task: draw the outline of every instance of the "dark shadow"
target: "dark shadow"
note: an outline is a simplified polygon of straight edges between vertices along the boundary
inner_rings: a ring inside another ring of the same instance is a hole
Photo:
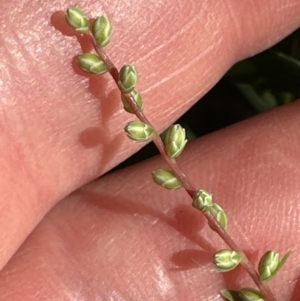
[[[245,279],[250,276],[247,275],[245,271],[241,266],[237,266],[234,270],[227,272],[220,272],[216,271],[217,274],[218,272],[221,278],[222,276],[223,280],[222,287],[232,290],[239,290],[243,288],[242,286],[241,288],[241,279]]]
[[[173,254],[171,258],[171,261],[175,264],[176,268],[169,269],[172,271],[181,271],[193,269],[198,268],[201,266],[206,265],[210,260],[211,262],[211,256],[207,251],[203,251],[198,249],[187,249],[180,251]]]
[[[62,35],[67,36],[75,36],[80,44],[81,47],[83,52],[90,52],[93,48],[92,44],[88,35],[83,35],[79,33],[69,25],[68,24],[65,17],[65,12],[63,11],[57,11],[52,14],[50,20],[51,24],[56,30],[60,31]]]
[[[99,209],[106,210],[124,215],[124,214],[133,216],[140,215],[150,215],[171,226],[191,241],[195,243],[199,246],[199,249],[191,250],[183,250],[170,255],[170,259],[176,267],[172,267],[170,270],[176,272],[176,271],[192,269],[200,266],[206,264],[211,261],[212,255],[216,250],[211,244],[211,243],[202,237],[200,232],[206,225],[206,219],[202,216],[190,205],[182,205],[175,207],[173,217],[169,217],[160,211],[154,209],[142,200],[135,199],[134,201],[118,196],[99,194],[81,188],[75,193],[80,195],[81,200],[99,208]]]
[[[120,144],[120,139],[121,132],[118,136],[111,130],[109,128],[109,121],[111,117],[116,111],[120,105],[120,94],[117,88],[107,94],[107,83],[109,79],[109,75],[102,76],[89,73],[80,69],[77,64],[77,55],[73,57],[71,64],[75,73],[85,77],[88,81],[88,92],[90,93],[99,100],[99,126],[92,126],[85,129],[80,133],[78,135],[78,141],[84,148],[89,149],[99,147],[99,153],[101,153],[101,161],[99,162],[100,172],[102,173],[101,168],[105,168],[107,162],[109,162],[115,155],[118,151]],[[92,52],[93,47],[90,36],[78,33],[75,29],[71,28],[68,24],[65,17],[65,12],[61,11],[57,11],[51,15],[51,23],[54,28],[66,36],[72,37],[76,37],[83,52]],[[93,20],[92,18],[90,23],[92,24]]]
[[[81,132],[79,138],[80,143],[86,148],[93,148],[97,146],[101,143],[101,129],[97,127],[90,127]]]
[[[50,21],[52,25],[56,30],[60,31],[62,35],[68,36],[72,36],[76,35],[76,31],[67,24],[65,17],[65,12],[61,11],[55,11],[51,16],[51,17]]]
[[[140,215],[150,215],[178,231],[180,233],[192,242],[198,245],[200,249],[186,249],[170,254],[170,261],[173,263],[171,268],[167,267],[168,271],[175,272],[198,268],[211,262],[213,255],[217,250],[209,241],[201,236],[201,230],[208,225],[204,216],[202,215],[189,204],[183,205],[179,205],[174,208],[173,215],[168,216],[162,212],[153,208],[145,203],[143,199],[137,199],[133,200],[118,196],[118,197],[111,194],[98,194],[81,188],[75,193],[80,195],[81,200],[90,204],[102,210],[106,210],[120,214],[120,219],[124,214],[133,216]],[[239,265],[235,270],[225,273],[219,273],[220,277],[223,277],[225,286],[227,288],[239,290],[241,284],[240,279],[245,279],[245,270]],[[245,253],[252,262],[258,262],[259,256],[258,252],[246,252]]]
[[[98,127],[91,127],[87,128],[80,133],[78,139],[82,146],[88,149],[92,148],[99,147],[99,152],[101,152],[101,158],[99,164],[100,169],[105,167],[106,163],[112,160],[116,153],[117,153],[121,143],[120,137],[122,133],[115,134],[109,127],[109,121],[112,115],[115,113],[116,109],[120,104],[119,90],[117,89],[112,90],[107,96],[105,90],[106,80],[102,77],[91,76],[89,80],[89,90],[99,101],[99,120],[101,120],[101,125]],[[102,173],[102,170],[99,171]]]

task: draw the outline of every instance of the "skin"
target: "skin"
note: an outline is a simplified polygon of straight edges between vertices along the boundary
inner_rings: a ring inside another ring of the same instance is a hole
[[[123,133],[124,124],[133,118],[122,110],[118,91],[108,75],[100,78],[84,76],[74,65],[74,55],[89,50],[85,39],[78,41],[66,24],[62,12],[72,3],[61,1],[34,1],[20,0],[16,3],[0,1],[1,106],[0,209],[0,300],[184,300],[221,300],[216,292],[225,287],[253,286],[241,268],[230,274],[215,273],[211,262],[212,253],[225,245],[209,229],[201,214],[191,207],[191,201],[183,190],[167,191],[153,184],[149,175],[152,170],[164,165],[159,157],[88,183],[122,161],[143,145],[130,142]],[[118,67],[125,63],[133,63],[138,67],[140,78],[138,88],[144,97],[147,116],[160,131],[171,123],[211,88],[233,63],[269,47],[300,26],[300,2],[296,0],[204,1],[142,0],[137,2],[113,0],[100,2],[86,1],[82,8],[92,17],[104,12],[110,17],[115,29],[107,52]],[[226,208],[232,236],[256,263],[266,250],[275,249],[282,254],[292,248],[293,254],[279,275],[270,284],[278,300],[298,301],[300,295],[299,260],[299,205],[300,197],[299,122],[300,104],[296,102],[191,142],[178,162],[197,186],[212,191],[216,202]]]

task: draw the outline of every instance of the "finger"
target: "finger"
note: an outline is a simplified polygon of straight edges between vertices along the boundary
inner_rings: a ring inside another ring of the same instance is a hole
[[[1,212],[0,223],[2,227],[0,261],[1,268],[26,236],[44,215],[56,202],[81,185],[103,173],[142,146],[129,142],[123,133],[124,123],[132,118],[122,111],[117,90],[107,75],[99,79],[82,77],[74,71],[72,60],[76,54],[82,51],[76,37],[67,35],[68,31],[61,10],[67,8],[68,2],[56,4],[51,1],[41,3],[24,0],[13,6],[6,2],[1,2],[1,72],[1,104],[0,123],[2,131],[1,140]],[[300,1],[249,1],[246,6],[238,1],[221,2],[217,1],[202,2],[186,1],[183,6],[170,0],[162,4],[146,1],[137,3],[114,1],[102,3],[91,2],[82,8],[92,15],[104,12],[111,18],[114,28],[114,34],[107,51],[117,66],[127,63],[135,63],[140,73],[139,89],[144,96],[147,114],[158,129],[162,129],[189,107],[217,81],[233,62],[245,56],[259,51],[277,41],[299,25]]]
[[[56,206],[32,234],[0,275],[0,300],[68,300],[72,299],[89,300],[197,300],[219,300],[218,291],[225,288],[237,289],[254,285],[241,269],[226,274],[216,273],[211,262],[212,254],[224,246],[223,242],[211,231],[201,213],[192,208],[191,201],[183,190],[167,191],[152,182],[150,174],[153,169],[161,167],[163,163],[159,157],[109,175],[78,191]],[[299,125],[300,102],[298,102],[199,139],[187,148],[180,159],[180,164],[197,187],[212,190],[215,201],[225,207],[229,220],[229,232],[256,264],[265,250],[274,249],[283,254],[292,248],[293,254],[277,277],[272,280],[271,287],[279,301],[296,301],[299,295],[299,289],[296,285],[299,281],[298,265],[300,245],[298,237],[299,230],[299,202],[300,164],[298,152],[299,131],[294,131]]]

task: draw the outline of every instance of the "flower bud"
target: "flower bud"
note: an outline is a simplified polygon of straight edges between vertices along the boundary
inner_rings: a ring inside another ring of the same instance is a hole
[[[216,203],[212,203],[214,204],[210,207],[209,208],[210,213],[214,216],[221,226],[226,230],[227,228],[228,223],[227,216],[223,208],[217,204]],[[214,227],[209,222],[209,227],[210,225],[211,229],[215,231]]]
[[[82,10],[77,7],[73,6],[72,6],[68,8],[66,14],[66,20],[70,26],[74,28],[77,31],[81,33],[88,33],[89,29],[89,21],[87,17],[83,12]]]
[[[219,271],[224,272],[226,272],[232,270],[240,263],[242,259],[242,255],[239,253],[233,250],[227,249],[223,249],[219,251],[214,255],[213,261],[217,267]]]
[[[240,292],[235,290],[230,290],[224,289],[220,291],[220,293],[224,298],[225,299],[229,301],[243,301],[240,296]]]
[[[134,90],[130,93],[140,110],[143,111],[143,100],[141,94]],[[122,93],[121,96],[122,102],[124,106],[124,110],[128,112],[134,114],[134,112],[132,108],[128,102],[126,98]]]
[[[79,54],[77,58],[78,66],[84,71],[96,74],[103,74],[107,72],[108,71],[108,67],[107,66],[100,58],[100,57],[94,54],[90,53],[84,53],[80,55]]]
[[[118,83],[119,87],[123,93],[128,93],[132,92],[135,88],[135,84],[136,86],[138,76],[136,68],[132,65],[124,65],[121,69],[119,73],[119,79]]]
[[[163,187],[169,189],[174,189],[179,188],[183,185],[181,183],[176,177],[172,171],[163,169],[158,169],[152,173],[152,177],[154,181],[154,182]]]
[[[170,126],[167,131],[165,139],[165,147],[166,153],[169,158],[175,158],[179,156],[182,152],[187,142],[185,131],[186,130],[180,126],[182,125],[176,124],[171,126]]]
[[[112,30],[112,27],[110,21],[106,16],[102,15],[102,16],[97,17],[93,24],[92,31],[94,37],[96,41],[98,46],[102,48],[103,47],[104,47],[109,43]]]
[[[192,204],[194,208],[199,209],[199,210],[205,212],[209,211],[212,206],[213,206],[212,195],[212,194],[205,190],[201,189],[196,191],[193,197],[193,202]]]
[[[271,280],[269,279],[273,277],[274,272],[276,272],[279,262],[279,253],[275,251],[267,251],[262,257],[260,260],[258,270],[260,277],[261,280],[264,281]]]
[[[125,132],[129,138],[137,142],[144,142],[152,138],[154,134],[154,129],[149,125],[139,121],[131,121],[126,124],[125,129],[124,127]]]
[[[264,301],[264,299],[260,291],[259,291],[255,289],[249,288],[245,288],[241,290],[239,294],[242,300],[245,301]]]

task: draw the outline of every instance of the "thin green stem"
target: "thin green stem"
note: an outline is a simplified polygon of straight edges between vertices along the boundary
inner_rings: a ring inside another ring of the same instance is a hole
[[[265,301],[276,301],[276,299],[269,287],[261,281],[257,272],[254,266],[244,253],[227,232],[210,212],[202,212],[210,224],[213,226],[214,230],[228,246],[231,249],[242,254],[243,258],[241,264],[251,277],[263,295]],[[170,159],[166,154],[164,144],[159,135],[148,119],[137,105],[132,95],[130,94],[125,94],[120,90],[129,103],[138,119],[154,128],[154,133],[153,140],[161,155],[167,164],[181,182],[183,187],[192,199],[196,190],[196,189],[178,165],[174,159]],[[118,70],[102,48],[98,47],[95,39],[90,32],[90,38],[96,52],[106,64],[109,68],[109,72],[119,88],[118,83],[119,74]]]

